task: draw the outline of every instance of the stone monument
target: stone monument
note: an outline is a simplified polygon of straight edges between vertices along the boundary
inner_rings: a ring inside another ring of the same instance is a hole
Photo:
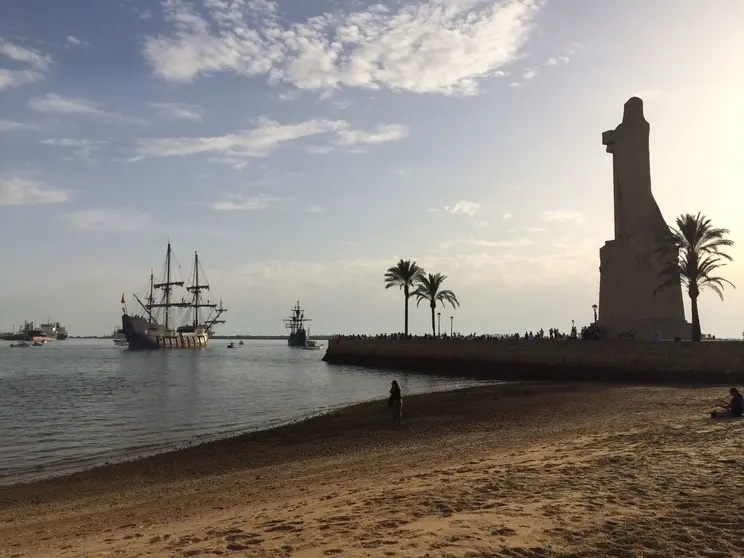
[[[651,191],[649,144],[650,127],[643,114],[643,101],[636,96],[625,102],[622,122],[615,129],[602,133],[602,141],[613,158],[614,206],[614,240],[608,240],[600,250],[600,293],[598,322],[604,329],[606,339],[625,337],[632,331],[636,340],[651,341],[656,333],[665,338],[690,339],[691,327],[685,320],[681,286],[654,292],[663,281],[659,273],[667,267],[669,260],[658,252],[668,232],[668,227]]]

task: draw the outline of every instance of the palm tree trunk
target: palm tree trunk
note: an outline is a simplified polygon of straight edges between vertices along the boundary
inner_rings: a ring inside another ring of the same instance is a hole
[[[434,337],[436,337],[435,320],[435,305],[431,305],[431,317],[432,333]]]
[[[407,285],[404,288],[405,303],[404,316],[404,332],[406,339],[408,336],[408,331],[409,311],[408,307],[409,297],[409,289]]]
[[[701,330],[698,306],[698,294],[690,293],[691,304],[692,324],[692,333],[691,335],[692,341],[697,342],[701,341]]]

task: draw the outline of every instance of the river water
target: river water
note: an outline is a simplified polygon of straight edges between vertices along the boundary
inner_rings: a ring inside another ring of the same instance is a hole
[[[321,360],[325,350],[311,351],[289,348],[284,341],[246,341],[244,346],[227,349],[227,341],[212,340],[208,349],[132,352],[115,347],[111,340],[65,340],[25,349],[10,348],[9,342],[0,342],[0,486],[73,472],[248,431],[271,428],[346,405],[386,397],[391,379],[398,379],[404,395],[456,388],[476,384],[468,379],[440,378],[409,373],[327,365]]]

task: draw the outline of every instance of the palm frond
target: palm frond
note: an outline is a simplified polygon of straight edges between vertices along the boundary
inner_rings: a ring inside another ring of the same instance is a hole
[[[676,217],[676,228],[669,227],[669,233],[656,251],[670,258],[670,262],[660,273],[660,277],[663,281],[656,292],[681,283],[686,286],[691,296],[696,296],[703,288],[709,288],[723,298],[724,283],[736,288],[731,282],[721,277],[712,277],[711,273],[733,261],[733,257],[723,250],[734,245],[734,241],[725,237],[731,232],[724,228],[715,228],[708,217],[699,212],[695,215],[688,213]]]
[[[430,273],[421,277],[415,290],[411,295],[416,297],[418,307],[422,301],[427,301],[433,309],[439,303],[445,304],[448,303],[454,308],[460,305],[455,294],[450,290],[440,290],[443,283],[447,278],[447,276],[439,273],[434,274]]]
[[[415,261],[401,259],[395,266],[388,268],[384,275],[385,288],[399,287],[401,289],[410,288],[414,288],[420,277],[424,274],[424,270],[417,265]]]

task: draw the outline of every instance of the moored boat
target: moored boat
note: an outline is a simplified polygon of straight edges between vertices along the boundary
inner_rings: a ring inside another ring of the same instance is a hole
[[[167,247],[164,277],[156,283],[154,274],[150,274],[150,287],[149,294],[144,303],[137,295],[133,296],[145,314],[130,315],[127,310],[124,295],[121,300],[123,307],[122,328],[130,350],[164,349],[171,348],[193,348],[206,347],[216,325],[225,322],[220,318],[226,310],[220,301],[219,305],[203,300],[203,292],[210,289],[209,284],[201,282],[204,276],[196,251],[192,275],[188,287],[184,281],[175,281],[172,271],[172,249],[169,241]],[[184,287],[191,300],[182,296],[179,302],[175,297],[176,289]],[[178,309],[184,312],[181,326],[173,328]],[[162,296],[156,301],[155,290],[162,291]],[[202,317],[203,309],[208,309],[207,317]]]

